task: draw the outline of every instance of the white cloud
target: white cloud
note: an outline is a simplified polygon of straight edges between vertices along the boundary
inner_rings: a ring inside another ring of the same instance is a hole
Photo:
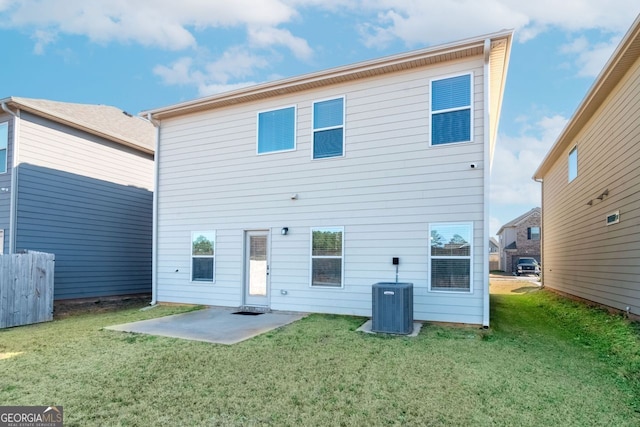
[[[241,26],[275,26],[289,21],[296,15],[296,11],[282,0],[263,0],[256,2],[251,0],[215,1],[185,0],[180,1],[168,0],[138,0],[134,1],[118,0],[105,1],[85,0],[65,0],[63,5],[57,0],[16,0],[3,3],[6,11],[1,21],[3,26],[39,30],[45,29],[54,34],[83,35],[96,42],[133,42],[148,46],[156,46],[164,49],[177,50],[196,46],[195,31],[210,28]]]
[[[581,77],[594,77],[598,75],[613,52],[620,42],[622,37],[618,36],[610,38],[608,42],[603,42],[591,45],[586,37],[582,36],[575,39],[570,43],[560,46],[560,52],[576,58],[573,59],[578,69],[577,75]]]
[[[240,47],[232,47],[223,54],[221,58],[206,65],[207,75],[210,80],[225,84],[231,79],[245,78],[254,74],[255,70],[268,67],[269,63],[264,57],[252,54],[248,51]]]
[[[528,133],[515,137],[500,135],[496,148],[491,179],[491,202],[500,205],[512,205],[517,204],[539,206],[541,201],[540,196],[540,185],[532,180],[532,176],[546,154],[566,124],[567,118],[557,115],[552,117],[544,117],[537,122]]]
[[[161,65],[157,65],[153,70],[154,74],[160,76],[165,84],[170,85],[198,85],[205,81],[205,77],[202,73],[192,70],[193,59],[188,57],[184,57],[177,60],[169,66]]]
[[[44,48],[49,44],[53,43],[56,39],[56,34],[45,30],[36,30],[31,38],[37,42],[34,46],[34,54],[40,55],[44,53]]]
[[[199,96],[204,96],[248,86],[256,83],[252,81],[245,81],[229,83],[233,80],[244,79],[255,74],[256,70],[268,67],[270,62],[265,58],[251,53],[240,47],[230,47],[221,57],[214,61],[206,62],[189,57],[182,57],[168,66],[158,64],[152,72],[160,77],[166,85],[184,85],[197,87]]]
[[[576,0],[561,2],[554,0],[541,0],[526,2],[519,0],[464,0],[452,1],[430,0],[363,0],[360,8],[368,8],[378,13],[376,22],[365,24],[360,28],[367,46],[383,45],[394,39],[400,39],[409,45],[438,43],[444,41],[456,40],[505,28],[515,28],[520,41],[528,40],[552,27],[571,32],[587,29],[597,29],[609,32],[620,33],[626,30],[640,10],[640,6],[630,7],[629,1],[619,0],[606,1],[596,0]]]
[[[384,45],[396,38],[403,40],[407,45],[430,44],[459,39],[510,27],[521,27],[527,24],[529,20],[526,15],[509,7],[502,2],[495,0],[491,0],[483,2],[473,1],[460,1],[456,2],[435,0],[413,1],[380,0],[382,1],[365,1],[365,3],[379,10],[377,23],[363,25],[360,30],[364,37],[364,41],[367,46]],[[452,25],[452,17],[455,17],[455,25]]]
[[[287,30],[270,27],[263,27],[261,28],[250,28],[248,32],[249,40],[252,45],[259,47],[267,47],[277,45],[283,45],[290,49],[295,56],[300,59],[309,59],[312,55],[313,52],[306,40],[293,35]]]

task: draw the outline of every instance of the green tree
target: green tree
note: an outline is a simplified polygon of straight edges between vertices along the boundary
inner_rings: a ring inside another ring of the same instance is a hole
[[[437,232],[436,230],[432,230],[431,233],[431,247],[442,247],[444,243],[444,239],[442,235]]]
[[[459,244],[461,245],[467,243],[467,242],[463,237],[458,234],[454,234],[451,239],[449,243],[454,244]]]
[[[207,237],[203,235],[199,235],[193,242],[193,255],[213,255],[213,245],[212,241],[207,238]]]

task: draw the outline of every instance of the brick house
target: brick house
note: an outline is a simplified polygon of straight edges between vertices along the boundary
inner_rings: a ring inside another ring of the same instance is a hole
[[[505,272],[514,272],[516,263],[520,257],[534,257],[539,263],[541,259],[541,248],[540,244],[541,234],[541,208],[537,207],[503,225],[497,232],[500,248],[500,264]]]

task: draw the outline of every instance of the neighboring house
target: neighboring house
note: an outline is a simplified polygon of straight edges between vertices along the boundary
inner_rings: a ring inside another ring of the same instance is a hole
[[[74,104],[45,100],[11,97],[0,100],[0,250],[5,253],[14,253],[26,250],[42,251],[55,254],[55,299],[61,299],[151,292],[151,279],[154,128],[149,122],[110,106]]]
[[[493,237],[490,237],[489,242],[489,253],[499,253],[499,244],[497,240]]]
[[[490,237],[489,242],[489,270],[492,271],[496,270],[500,270],[500,256],[499,243],[494,237]]]
[[[533,257],[540,263],[541,257],[541,208],[537,207],[503,225],[497,233],[501,250],[500,253],[500,261],[503,271],[508,272],[514,272],[519,258],[522,257]]]
[[[534,175],[535,179],[542,182],[543,236],[543,279],[546,287],[640,316],[640,52],[640,15],[608,61],[572,117]]]
[[[157,164],[158,170],[154,301],[371,316],[373,283],[396,280],[396,267],[391,260],[398,257],[399,281],[414,283],[414,315],[415,319],[489,325],[488,265],[489,177],[513,32],[504,31],[481,37],[254,86],[146,112],[160,126]]]

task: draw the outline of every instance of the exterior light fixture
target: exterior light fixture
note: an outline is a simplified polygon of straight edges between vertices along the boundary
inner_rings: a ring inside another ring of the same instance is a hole
[[[283,227],[281,230],[281,234],[283,235],[287,235],[289,230],[288,227]]]

